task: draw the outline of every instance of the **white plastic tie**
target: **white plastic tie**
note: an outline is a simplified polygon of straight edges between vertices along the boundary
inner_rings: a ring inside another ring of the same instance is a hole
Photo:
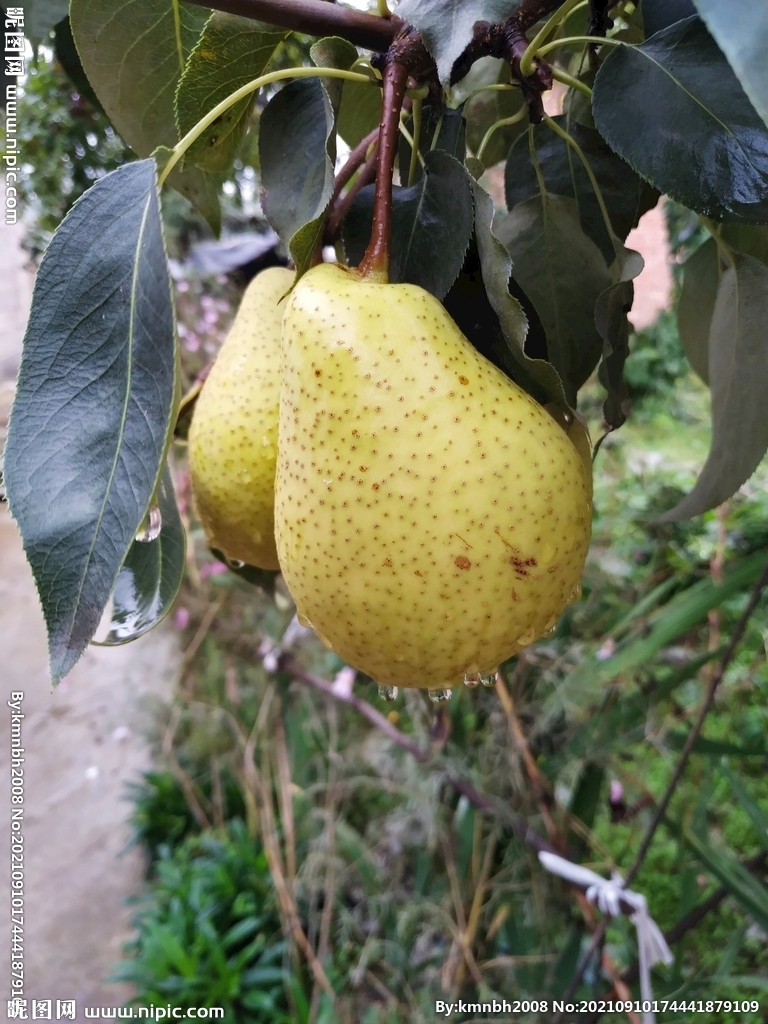
[[[614,874],[611,879],[605,879],[589,869],[571,862],[559,856],[542,850],[538,855],[541,863],[549,871],[569,881],[586,889],[586,898],[605,914],[615,917],[622,913],[621,901],[634,908],[630,918],[637,930],[641,1000],[642,1004],[654,1004],[650,970],[656,963],[671,964],[674,958],[660,929],[648,912],[647,901],[643,895],[626,889],[620,875]],[[643,1024],[656,1024],[655,1014],[650,1010],[643,1010]]]

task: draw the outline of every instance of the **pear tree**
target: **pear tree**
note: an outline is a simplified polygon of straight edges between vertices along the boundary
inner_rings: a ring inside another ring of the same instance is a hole
[[[623,371],[629,348],[633,284],[643,260],[624,243],[641,216],[667,195],[693,212],[710,237],[685,267],[678,316],[684,352],[712,395],[712,446],[694,488],[664,516],[668,521],[700,515],[727,499],[750,477],[767,450],[768,315],[768,10],[760,0],[404,0],[371,13],[313,0],[71,0],[68,17],[83,76],[136,158],[95,182],[62,221],[39,267],[5,456],[6,492],[38,587],[48,630],[52,679],[61,680],[87,649],[111,600],[113,621],[106,643],[119,644],[143,634],[167,614],[183,577],[185,540],[166,461],[181,412],[192,414],[199,389],[181,400],[173,294],[161,219],[160,191],[175,188],[216,232],[220,230],[220,189],[242,154],[258,164],[264,212],[280,238],[291,267],[262,300],[269,311],[242,311],[238,328],[255,343],[230,370],[226,413],[248,431],[247,398],[259,405],[262,370],[248,362],[279,333],[278,302],[288,304],[292,349],[284,364],[293,388],[278,421],[253,426],[278,465],[277,552],[310,622],[327,606],[325,633],[340,619],[372,623],[362,639],[326,638],[366,671],[371,644],[385,684],[404,675],[381,664],[402,656],[413,672],[426,671],[415,630],[400,638],[396,607],[380,625],[369,587],[333,588],[296,566],[331,562],[334,573],[346,573],[342,546],[329,558],[335,520],[303,513],[339,493],[339,507],[365,493],[387,498],[394,519],[416,497],[421,511],[403,523],[402,573],[409,562],[408,599],[440,633],[452,686],[460,668],[471,683],[549,627],[575,590],[586,550],[591,474],[588,443],[579,419],[579,391],[596,370],[603,389],[605,431],[620,428],[629,409]],[[203,428],[190,437],[201,520],[235,570],[255,564],[272,522],[271,472],[204,447]],[[489,607],[488,643],[514,619],[507,643],[497,643],[489,663],[468,647],[448,591],[476,575],[490,558],[471,631],[483,638],[483,599]],[[342,484],[325,453],[300,455],[321,409],[328,441],[349,455],[365,404],[363,454]],[[471,538],[444,519],[438,539],[429,517],[453,515],[448,499],[470,481],[462,509],[475,511]],[[235,544],[230,511],[249,515],[250,487],[261,510],[256,544]],[[356,386],[352,363],[367,351],[385,353],[392,363],[367,369],[381,403]],[[350,355],[336,395],[319,387],[334,343]],[[339,275],[375,292],[346,323]],[[319,281],[340,324],[336,336],[305,304]],[[389,556],[376,543],[377,515],[361,514],[351,527],[364,533],[356,549]],[[419,316],[441,323],[439,341],[419,363],[426,330]],[[492,169],[504,185],[505,209],[500,209],[485,187]],[[445,557],[452,566],[434,587],[418,578]],[[416,425],[416,414],[441,424],[436,447]],[[537,462],[554,449],[560,454],[537,489]],[[390,478],[380,457],[400,450],[402,465]],[[62,16],[56,4],[38,4],[36,20]],[[515,621],[516,597],[541,607]],[[411,415],[392,444],[402,397]],[[474,376],[489,388],[460,403]],[[333,594],[342,592],[355,607],[333,611]],[[522,445],[510,395],[531,441]],[[202,385],[199,423],[212,415]],[[398,366],[411,377],[407,396],[397,378]],[[405,459],[426,466],[410,481]],[[322,269],[332,246],[340,267]],[[307,436],[290,438],[289,416]],[[434,512],[426,508],[432,488],[440,497]],[[525,479],[500,512],[521,471]],[[562,113],[547,99],[557,89]]]

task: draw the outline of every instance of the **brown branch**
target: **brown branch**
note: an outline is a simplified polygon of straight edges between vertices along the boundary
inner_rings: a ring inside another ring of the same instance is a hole
[[[330,211],[327,222],[325,236],[330,245],[338,239],[343,221],[357,196],[363,187],[374,181],[377,161],[377,146],[375,145],[364,164],[360,169],[355,180],[345,195],[339,199]]]
[[[402,22],[397,18],[385,19],[320,0],[186,0],[191,3],[315,36],[340,36],[360,47],[376,51],[386,51],[391,44]]]
[[[331,202],[335,201],[340,195],[343,189],[351,179],[355,173],[367,160],[369,148],[375,144],[378,138],[378,127],[364,137],[350,153],[347,160],[336,176]]]
[[[358,269],[363,277],[372,277],[385,282],[389,280],[392,197],[392,177],[399,139],[399,119],[407,85],[409,69],[394,52],[394,45],[387,54],[383,78],[383,96],[376,169],[376,185],[373,209],[373,219],[371,239]]]

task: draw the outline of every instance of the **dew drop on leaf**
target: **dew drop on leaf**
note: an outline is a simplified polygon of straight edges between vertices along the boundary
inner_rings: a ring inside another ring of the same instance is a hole
[[[162,529],[162,516],[159,506],[153,505],[150,509],[135,536],[135,540],[139,542],[151,542],[157,539]]]

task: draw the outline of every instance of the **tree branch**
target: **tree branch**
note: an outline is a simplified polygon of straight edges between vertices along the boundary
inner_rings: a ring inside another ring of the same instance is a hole
[[[358,696],[306,670],[291,657],[284,654],[279,661],[280,669],[302,682],[306,683],[326,696],[354,708],[392,741],[410,753],[419,763],[428,764],[433,760],[430,750],[423,749],[395,726],[369,703]],[[526,844],[537,852],[543,851],[557,853],[553,846],[531,828],[525,819],[516,815],[503,805],[477,790],[468,782],[449,771],[444,772],[446,779],[457,792],[464,796],[477,808],[505,824]]]
[[[398,18],[385,19],[319,0],[187,0],[187,2],[312,35],[322,36],[337,35],[363,48],[378,51],[386,51],[391,44],[402,23]]]

